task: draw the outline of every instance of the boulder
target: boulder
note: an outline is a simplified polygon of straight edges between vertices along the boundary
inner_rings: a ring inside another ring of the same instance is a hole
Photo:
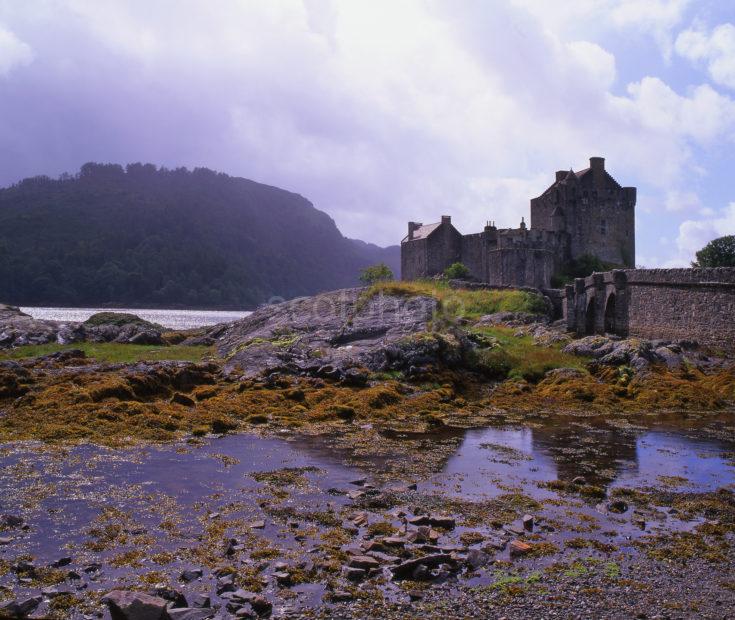
[[[108,605],[112,620],[165,620],[167,616],[166,606],[167,602],[164,598],[155,597],[139,592],[120,590],[113,590],[103,597],[102,601]]]
[[[428,325],[437,306],[435,298],[423,296],[405,297],[376,295],[369,298],[364,296],[365,289],[356,288],[337,291],[289,301],[259,309],[249,316],[225,327],[216,342],[219,354],[227,360],[226,369],[238,372],[248,379],[275,373],[302,373],[352,385],[364,385],[368,379],[368,372],[392,369],[402,369],[429,364],[451,364],[460,362],[462,344],[454,338],[428,333]]]
[[[19,619],[26,618],[36,610],[43,600],[41,596],[34,596],[25,599],[13,600],[0,602],[0,618]]]

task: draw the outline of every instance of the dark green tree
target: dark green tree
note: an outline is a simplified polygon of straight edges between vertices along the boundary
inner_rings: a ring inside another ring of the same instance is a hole
[[[391,269],[383,263],[378,263],[380,264],[370,266],[362,270],[360,274],[360,281],[367,285],[373,284],[377,282],[386,281],[390,281],[394,279],[394,275]]]
[[[735,235],[728,235],[710,241],[706,246],[696,253],[696,261],[692,263],[692,267],[735,267]]]

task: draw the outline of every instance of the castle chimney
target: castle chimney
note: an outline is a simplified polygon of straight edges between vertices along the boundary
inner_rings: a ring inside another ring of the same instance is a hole
[[[451,216],[446,215],[442,215],[444,216],[441,216],[441,223],[444,224],[451,224]]]
[[[563,181],[566,177],[568,172],[565,170],[559,170],[561,171],[556,171],[556,181],[558,182]]]
[[[524,217],[523,216],[520,225],[520,229],[522,230],[526,230],[527,228]]]
[[[408,240],[413,240],[415,231],[422,226],[422,223],[418,222],[408,222]]]
[[[603,187],[605,183],[605,160],[601,157],[590,157],[590,167],[592,171],[593,186],[597,189],[599,189]]]
[[[590,167],[594,173],[601,172],[605,170],[605,159],[602,157],[590,157]]]

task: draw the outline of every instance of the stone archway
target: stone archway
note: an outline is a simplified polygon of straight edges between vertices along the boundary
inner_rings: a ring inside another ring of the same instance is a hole
[[[604,321],[604,329],[605,333],[617,333],[616,326],[616,293],[611,293],[608,297],[605,308]]]
[[[587,304],[587,308],[585,318],[585,334],[595,334],[596,315],[595,308],[596,304],[596,300],[593,296]]]

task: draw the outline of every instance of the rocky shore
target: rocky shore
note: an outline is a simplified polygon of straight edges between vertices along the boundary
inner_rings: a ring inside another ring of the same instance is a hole
[[[723,605],[732,607],[735,578],[731,550],[735,511],[732,489],[672,480],[641,487],[615,486],[616,460],[598,462],[622,436],[627,442],[655,419],[676,425],[701,420],[703,436],[731,447],[734,436],[735,372],[731,354],[689,342],[648,341],[602,336],[575,339],[545,313],[550,305],[533,292],[466,291],[395,284],[368,289],[349,289],[266,307],[237,322],[193,333],[175,334],[134,317],[105,312],[80,325],[35,320],[7,305],[0,313],[0,438],[5,470],[0,507],[0,617],[90,618],[104,611],[114,618],[359,617],[464,617],[549,615],[615,617],[646,614],[716,617]],[[555,471],[524,464],[532,457],[510,446],[487,444],[493,470],[486,496],[472,497],[458,491],[472,468],[455,481],[438,479],[467,429],[519,427],[560,437]],[[103,362],[73,347],[84,342],[148,345],[171,350],[193,344],[212,347],[202,361]],[[161,453],[185,477],[195,476],[207,454],[223,466],[218,475],[186,483],[186,489],[207,488],[200,498],[170,495],[171,483],[154,463]],[[48,551],[49,528],[69,510],[72,496],[89,504],[89,516],[59,549]],[[276,458],[283,440],[310,447],[308,452],[282,454],[281,465],[260,467],[237,443],[246,441]],[[701,593],[687,592],[686,583],[699,570],[712,575]],[[55,343],[57,349],[36,357],[23,357],[23,346]],[[142,466],[149,491],[124,477]]]

